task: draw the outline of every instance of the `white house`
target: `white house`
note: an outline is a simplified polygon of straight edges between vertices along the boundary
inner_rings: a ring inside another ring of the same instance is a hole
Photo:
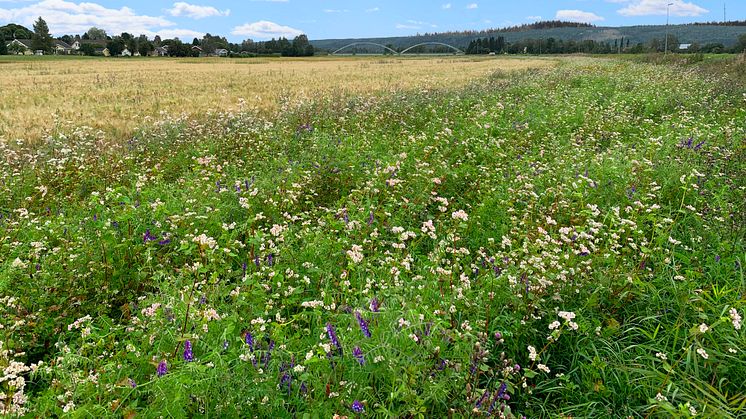
[[[132,56],[132,53],[126,48],[121,52],[121,56],[125,56],[128,57]]]

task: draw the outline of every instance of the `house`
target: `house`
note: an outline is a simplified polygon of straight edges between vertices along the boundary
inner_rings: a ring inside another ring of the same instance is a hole
[[[101,54],[106,57],[110,57],[111,56],[110,52],[108,48],[104,48],[101,50]],[[97,52],[98,54],[98,49]]]
[[[199,46],[192,46],[191,51],[192,49],[193,54],[200,56],[204,56],[205,55],[202,48]]]
[[[58,40],[54,40],[53,43],[53,53],[56,55],[67,55],[71,54],[73,50],[71,45],[70,45],[63,41]]]
[[[32,45],[32,41],[27,39],[14,39],[6,45],[9,52],[14,53],[20,55],[33,55]]]
[[[93,46],[94,50],[98,52],[103,50],[106,46],[107,40],[88,40],[84,39],[82,40],[76,40],[70,45],[71,53],[79,53],[83,45],[89,45]]]
[[[121,56],[126,57],[131,57],[132,55],[132,54],[127,47],[121,52]]]
[[[168,51],[167,46],[165,47],[157,47],[151,52],[151,56],[161,57],[168,56]]]
[[[691,44],[689,43],[685,44],[680,44],[678,49],[684,51],[688,50],[691,46]]]
[[[227,57],[229,53],[230,52],[226,49],[216,49],[214,54],[220,57]]]

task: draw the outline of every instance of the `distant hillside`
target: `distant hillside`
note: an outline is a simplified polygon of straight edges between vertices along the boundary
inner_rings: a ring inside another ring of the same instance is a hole
[[[553,27],[537,29],[530,27],[516,27],[483,31],[451,32],[398,37],[333,39],[311,41],[313,46],[323,50],[332,51],[354,42],[373,42],[398,48],[408,47],[423,42],[441,42],[465,49],[471,41],[478,38],[503,36],[508,43],[529,39],[545,39],[552,38],[556,40],[573,41],[593,40],[597,42],[613,42],[623,37],[633,45],[640,43],[646,44],[653,39],[665,39],[666,25],[652,26],[600,27],[591,26],[571,27]],[[698,43],[702,45],[710,43],[721,43],[727,47],[735,45],[739,35],[746,33],[746,27],[739,24],[743,22],[733,22],[732,25],[704,24],[672,25],[667,30],[682,43]]]

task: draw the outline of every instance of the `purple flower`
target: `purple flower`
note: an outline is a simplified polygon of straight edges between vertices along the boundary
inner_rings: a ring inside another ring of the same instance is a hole
[[[370,302],[369,307],[371,312],[379,312],[379,303],[377,299],[377,298],[374,297]]]
[[[143,238],[143,242],[146,243],[152,241],[156,241],[157,239],[157,237],[151,234],[150,230],[148,229],[144,235]]]
[[[371,338],[371,333],[369,329],[368,323],[366,321],[362,316],[359,311],[356,311],[355,315],[357,319],[360,328],[363,333],[367,338]]]
[[[332,344],[336,346],[340,353],[342,352],[342,347],[332,324],[327,322],[326,327],[327,333],[330,340],[331,340]]]
[[[373,211],[370,211],[368,220],[368,224],[369,226],[373,224],[374,220],[375,220]]]
[[[351,407],[354,413],[363,413],[365,409],[361,402],[357,400],[356,400],[352,403]]]
[[[132,388],[136,388],[137,384],[136,384],[135,380],[134,380],[130,378],[129,381],[129,383]]]
[[[254,339],[251,333],[247,332],[245,335],[245,343],[250,346],[249,347],[251,352],[254,352]]]
[[[487,400],[489,399],[490,395],[491,394],[489,390],[485,390],[485,391],[478,401],[477,402],[475,407],[478,408],[480,408],[483,403]]]
[[[186,340],[184,346],[185,346],[183,355],[184,361],[188,362],[192,362],[194,359],[192,348],[192,344],[190,340]]]
[[[165,375],[168,371],[167,364],[165,360],[161,360],[157,367],[157,373],[158,377],[161,377]]]
[[[364,365],[365,364],[365,360],[364,355],[360,347],[356,346],[353,350],[353,355],[358,361],[360,365]]]

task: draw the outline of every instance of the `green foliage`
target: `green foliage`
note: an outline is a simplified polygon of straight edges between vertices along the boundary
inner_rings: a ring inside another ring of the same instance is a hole
[[[53,39],[49,31],[49,28],[46,22],[40,17],[34,24],[33,27],[34,32],[31,39],[32,41],[32,45],[31,49],[34,51],[40,50],[45,53],[49,53],[52,51],[53,43]]]
[[[5,401],[20,393],[29,400],[11,405],[33,417],[113,416],[322,417],[469,417],[502,409],[506,417],[690,417],[736,417],[745,414],[746,353],[743,348],[744,278],[744,90],[736,84],[714,89],[728,77],[630,61],[577,59],[554,69],[500,74],[451,91],[390,92],[383,96],[313,101],[285,107],[274,119],[249,112],[214,114],[206,122],[169,117],[124,142],[107,140],[89,128],[52,136],[42,145],[0,144],[6,159],[0,162],[0,334]]]
[[[0,40],[4,40],[9,41],[15,39],[31,39],[34,32],[23,26],[11,23],[7,25],[0,27]]]

